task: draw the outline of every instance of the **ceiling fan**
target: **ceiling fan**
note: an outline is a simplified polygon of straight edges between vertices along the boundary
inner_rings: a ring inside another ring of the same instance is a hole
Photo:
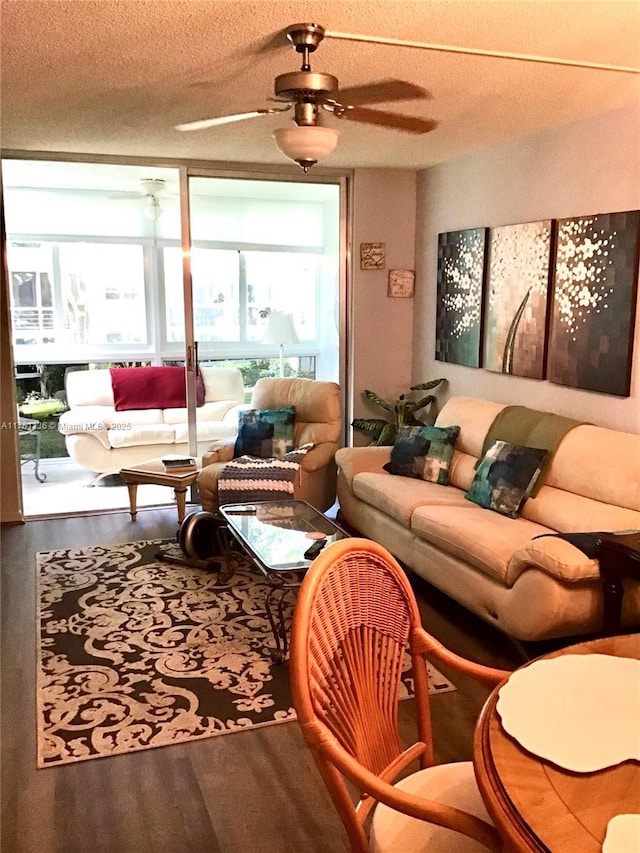
[[[162,179],[149,178],[140,180],[140,191],[124,191],[111,194],[109,197],[114,199],[133,198],[147,199],[148,201],[143,210],[145,216],[154,222],[158,220],[164,211],[160,203],[159,196],[163,194],[166,190],[166,182]]]
[[[419,134],[427,133],[437,126],[436,121],[370,108],[371,104],[423,99],[429,98],[428,92],[420,86],[400,80],[386,80],[340,91],[338,78],[330,74],[311,71],[310,54],[315,51],[325,36],[325,28],[315,23],[301,23],[286,27],[286,35],[297,53],[302,54],[302,65],[299,71],[277,75],[274,82],[275,101],[279,106],[195,121],[177,125],[175,129],[181,131],[194,131],[294,109],[294,125],[274,131],[275,142],[284,155],[297,162],[306,173],[310,167],[331,153],[337,145],[338,131],[319,124],[320,111],[332,113],[334,117]]]

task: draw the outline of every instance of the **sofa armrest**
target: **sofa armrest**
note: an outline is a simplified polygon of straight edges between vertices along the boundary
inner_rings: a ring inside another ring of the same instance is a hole
[[[233,438],[221,439],[213,443],[204,454],[202,458],[202,468],[215,463],[230,462],[234,457],[235,442],[236,440],[234,436]]]
[[[390,461],[392,446],[369,446],[361,447],[340,448],[336,453],[335,462],[349,483],[357,473],[365,472],[382,473],[384,464]]]
[[[508,586],[512,586],[521,574],[529,569],[537,569],[565,583],[575,583],[594,580],[600,577],[598,560],[590,558],[578,548],[566,540],[553,536],[543,536],[532,540],[514,552],[509,562],[505,579]]]
[[[335,455],[339,447],[338,443],[332,442],[324,442],[314,446],[304,456],[300,465],[301,470],[305,472],[311,472],[320,470],[326,467],[334,461]]]

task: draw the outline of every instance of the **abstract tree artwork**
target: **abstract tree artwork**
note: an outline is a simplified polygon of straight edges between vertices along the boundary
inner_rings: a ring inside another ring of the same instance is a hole
[[[480,354],[482,307],[487,228],[439,233],[438,248],[436,330],[436,360],[474,367],[480,367]]]
[[[556,384],[621,396],[629,396],[637,288],[640,235],[640,211],[629,211],[558,220],[547,378]]]
[[[490,235],[483,360],[484,367],[489,370],[536,379],[544,379],[547,314],[553,220],[545,220],[491,229]]]

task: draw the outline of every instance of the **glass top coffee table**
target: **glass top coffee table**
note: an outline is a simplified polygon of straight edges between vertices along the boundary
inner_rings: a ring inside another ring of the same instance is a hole
[[[296,500],[273,501],[222,505],[219,510],[229,533],[266,579],[270,586],[265,602],[266,610],[275,640],[275,648],[270,654],[276,663],[283,663],[288,651],[288,629],[290,624],[291,606],[304,575],[316,556],[327,546],[340,539],[348,538],[349,534],[307,502]]]

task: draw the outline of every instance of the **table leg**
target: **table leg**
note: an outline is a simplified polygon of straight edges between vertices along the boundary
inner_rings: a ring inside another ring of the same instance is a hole
[[[288,653],[288,628],[287,615],[285,611],[285,604],[286,600],[294,590],[286,587],[284,588],[272,588],[267,594],[265,600],[265,607],[272,631],[275,643],[275,649],[271,651],[271,657],[274,662],[280,664],[284,662]],[[274,615],[272,607],[275,599],[277,602],[277,619]],[[289,623],[290,621],[290,608],[289,610]]]
[[[603,599],[603,626],[602,631],[605,636],[610,636],[620,633],[621,627],[622,606],[624,594],[624,583],[623,578],[640,578],[640,532],[629,534],[603,534],[598,549],[599,569],[602,581]]]
[[[137,483],[128,483],[127,486],[129,497],[130,507],[130,511],[131,519],[135,520],[137,512]]]
[[[186,511],[186,495],[187,489],[184,487],[174,487],[174,494],[177,504],[178,518],[179,524],[184,520]]]
[[[35,440],[36,449],[34,463],[34,475],[37,481],[41,483],[46,480],[46,474],[40,474],[39,470],[41,447],[40,449],[41,437],[39,431],[35,431]]]
[[[28,461],[33,461],[34,465],[34,475],[37,481],[41,483],[45,482],[47,478],[45,474],[39,472],[40,456],[40,443],[41,437],[39,431],[32,429],[25,429],[20,431],[19,438],[22,439],[33,439],[34,443],[34,449],[31,455],[28,455],[25,459],[21,460],[21,464]]]
[[[624,587],[622,581],[618,578],[605,576],[602,583],[603,599],[603,617],[602,632],[605,637],[610,636],[614,636],[620,632],[622,605],[624,593]]]

